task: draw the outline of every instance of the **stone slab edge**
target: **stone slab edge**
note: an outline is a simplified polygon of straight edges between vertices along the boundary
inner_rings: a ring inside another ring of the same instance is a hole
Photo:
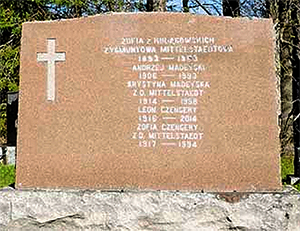
[[[288,186],[284,191],[269,193],[212,193],[169,191],[111,191],[89,190],[17,190],[6,188],[0,191],[0,230],[192,230],[283,230],[300,231],[300,193]]]

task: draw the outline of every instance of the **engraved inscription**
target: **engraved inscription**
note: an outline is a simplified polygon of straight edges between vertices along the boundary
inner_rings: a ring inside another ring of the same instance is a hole
[[[201,97],[209,92],[211,85],[210,81],[202,78],[203,73],[209,72],[209,66],[201,61],[201,54],[220,53],[229,53],[234,51],[232,45],[224,44],[217,44],[217,39],[209,36],[199,36],[197,37],[163,38],[119,38],[119,44],[104,46],[103,51],[108,55],[130,55],[135,59],[127,69],[136,77],[125,83],[127,88],[132,92],[132,96],[138,104],[137,111],[137,124],[131,134],[131,138],[137,141],[137,145],[142,148],[154,148],[158,146],[166,146],[170,148],[176,147],[183,148],[198,148],[200,140],[205,139],[205,132],[197,114],[201,109]]]

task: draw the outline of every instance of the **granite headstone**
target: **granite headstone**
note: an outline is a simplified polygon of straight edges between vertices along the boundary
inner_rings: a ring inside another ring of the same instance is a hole
[[[61,188],[138,189],[154,189],[224,191],[270,191],[280,189],[279,145],[277,117],[279,112],[279,101],[277,81],[274,68],[274,48],[273,25],[271,20],[203,16],[177,13],[134,13],[130,14],[110,14],[67,20],[24,23],[22,32],[20,100],[17,153],[17,188]]]

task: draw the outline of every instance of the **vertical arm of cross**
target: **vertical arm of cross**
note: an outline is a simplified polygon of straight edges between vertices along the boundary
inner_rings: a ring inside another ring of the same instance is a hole
[[[55,99],[55,62],[60,61],[65,61],[65,54],[64,52],[60,53],[55,53],[55,39],[47,39],[47,53],[38,53],[37,56],[37,61],[42,62],[47,62],[47,100],[52,101],[56,100]]]

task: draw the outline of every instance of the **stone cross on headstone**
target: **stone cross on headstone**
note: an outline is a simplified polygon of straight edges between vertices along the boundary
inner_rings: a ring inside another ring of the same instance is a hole
[[[47,39],[47,53],[37,53],[37,61],[42,62],[47,62],[47,100],[52,101],[54,101],[55,97],[55,62],[60,61],[65,61],[65,52],[57,53],[55,53],[55,39],[51,38],[52,39]]]

